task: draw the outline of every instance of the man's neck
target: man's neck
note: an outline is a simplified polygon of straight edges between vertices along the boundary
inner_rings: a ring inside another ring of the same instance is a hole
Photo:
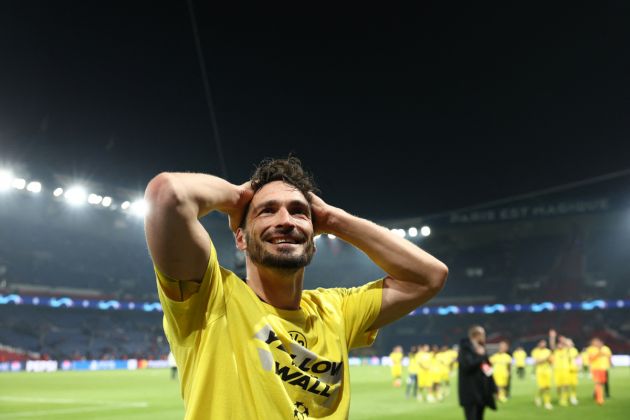
[[[247,285],[254,291],[258,297],[266,303],[279,309],[290,310],[294,310],[299,309],[303,287],[304,268],[298,269],[275,269],[259,266],[252,263],[247,264]]]

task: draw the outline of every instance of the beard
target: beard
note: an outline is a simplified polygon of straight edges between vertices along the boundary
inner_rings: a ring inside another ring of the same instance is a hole
[[[247,254],[254,263],[270,268],[285,269],[299,269],[307,266],[311,261],[315,251],[314,240],[312,235],[305,240],[304,245],[304,249],[301,253],[297,254],[291,249],[281,249],[274,253],[270,252],[265,248],[264,243],[260,238],[256,237],[249,232],[246,233]]]

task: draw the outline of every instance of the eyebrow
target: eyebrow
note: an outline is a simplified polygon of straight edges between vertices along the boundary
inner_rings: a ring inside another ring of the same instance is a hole
[[[274,206],[278,206],[282,203],[281,202],[277,200],[270,200],[263,202],[253,208],[254,212],[256,212],[265,207]],[[299,205],[308,209],[310,215],[310,207],[309,203],[299,200],[292,200],[288,202],[288,206],[290,206]]]

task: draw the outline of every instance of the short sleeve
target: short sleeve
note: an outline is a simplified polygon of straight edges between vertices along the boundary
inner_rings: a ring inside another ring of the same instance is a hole
[[[164,330],[170,342],[183,346],[192,345],[191,340],[193,333],[204,328],[207,323],[225,314],[225,288],[223,271],[219,264],[214,246],[211,242],[211,249],[210,256],[206,270],[197,292],[184,301],[177,301],[169,298],[163,289],[162,283],[178,281],[165,275],[155,266],[158,294],[164,314]]]
[[[383,279],[371,282],[359,287],[344,289],[337,289],[341,292],[342,298],[342,310],[345,327],[347,344],[349,349],[368,346],[372,344],[376,337],[378,330],[367,330],[374,323],[380,312],[382,300]]]

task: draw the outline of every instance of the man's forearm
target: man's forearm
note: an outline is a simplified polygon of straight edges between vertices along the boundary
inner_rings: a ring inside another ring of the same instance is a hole
[[[388,229],[365,219],[354,216],[340,209],[335,209],[329,216],[327,223],[332,233],[365,252],[371,260],[392,277],[398,280],[429,286],[436,282],[441,283],[445,277],[447,270],[446,266],[437,259],[410,242],[394,234]]]
[[[239,199],[238,187],[221,178],[211,175],[196,173],[165,173],[158,175],[152,180],[149,187],[155,190],[155,200],[163,205],[171,206],[185,212],[190,212],[198,218],[202,217],[214,210],[227,212],[227,210],[236,206]]]

